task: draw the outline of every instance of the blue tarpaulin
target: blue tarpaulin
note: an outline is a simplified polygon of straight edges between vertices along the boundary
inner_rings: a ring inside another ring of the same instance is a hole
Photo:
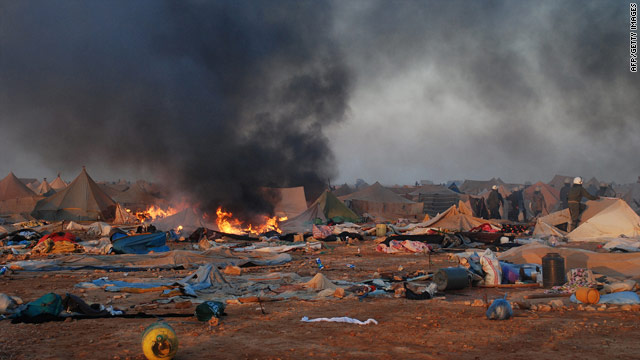
[[[166,246],[166,234],[162,231],[157,233],[145,234],[129,236],[120,238],[113,241],[113,251],[118,254],[146,254],[152,251],[155,252],[165,252],[170,250],[168,246]]]

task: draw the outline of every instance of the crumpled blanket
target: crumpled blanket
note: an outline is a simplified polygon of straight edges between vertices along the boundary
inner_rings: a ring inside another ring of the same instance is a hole
[[[377,320],[370,318],[363,322],[357,319],[346,317],[319,318],[311,319],[305,316],[300,320],[303,322],[319,322],[323,321],[328,322],[337,322],[355,324],[359,325],[378,324]]]
[[[407,240],[401,241],[395,240],[391,240],[388,246],[382,243],[376,246],[376,251],[386,253],[395,253],[405,251],[416,253],[423,252],[428,252],[432,251],[431,246],[422,242],[416,241]]]
[[[321,240],[333,234],[333,232],[330,226],[324,225],[313,225],[312,232],[314,238],[320,240]]]
[[[596,281],[592,271],[588,269],[584,268],[576,268],[570,270],[568,274],[568,278],[566,283],[561,286],[555,286],[547,292],[558,293],[575,293],[579,287],[595,287]]]
[[[72,241],[62,240],[55,240],[48,238],[43,241],[38,243],[32,250],[33,253],[48,253],[52,254],[73,253],[81,253],[85,251],[84,247]]]

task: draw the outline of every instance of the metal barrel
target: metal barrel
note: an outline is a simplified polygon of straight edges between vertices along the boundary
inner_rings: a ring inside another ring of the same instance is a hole
[[[469,286],[469,280],[468,273],[466,269],[461,267],[449,267],[440,269],[434,274],[433,280],[436,284],[439,291],[450,290],[456,290],[463,289]]]

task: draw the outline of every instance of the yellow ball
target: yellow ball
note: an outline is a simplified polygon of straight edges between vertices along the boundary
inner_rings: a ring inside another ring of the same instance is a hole
[[[178,348],[178,339],[173,329],[166,322],[157,322],[146,328],[142,336],[142,346],[145,357],[150,360],[166,360],[171,359],[176,355]]]

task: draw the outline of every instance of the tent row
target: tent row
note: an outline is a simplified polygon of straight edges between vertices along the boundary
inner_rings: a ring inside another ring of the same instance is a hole
[[[27,217],[31,216],[38,219],[54,221],[63,220],[85,221],[98,220],[132,222],[132,215],[123,208],[133,204],[143,209],[156,203],[156,199],[151,195],[144,192],[140,186],[135,186],[112,199],[88,174],[85,168],[70,184],[66,184],[59,176],[49,184],[45,178],[34,190],[26,185],[12,173],[0,181],[0,215],[22,214]]]

